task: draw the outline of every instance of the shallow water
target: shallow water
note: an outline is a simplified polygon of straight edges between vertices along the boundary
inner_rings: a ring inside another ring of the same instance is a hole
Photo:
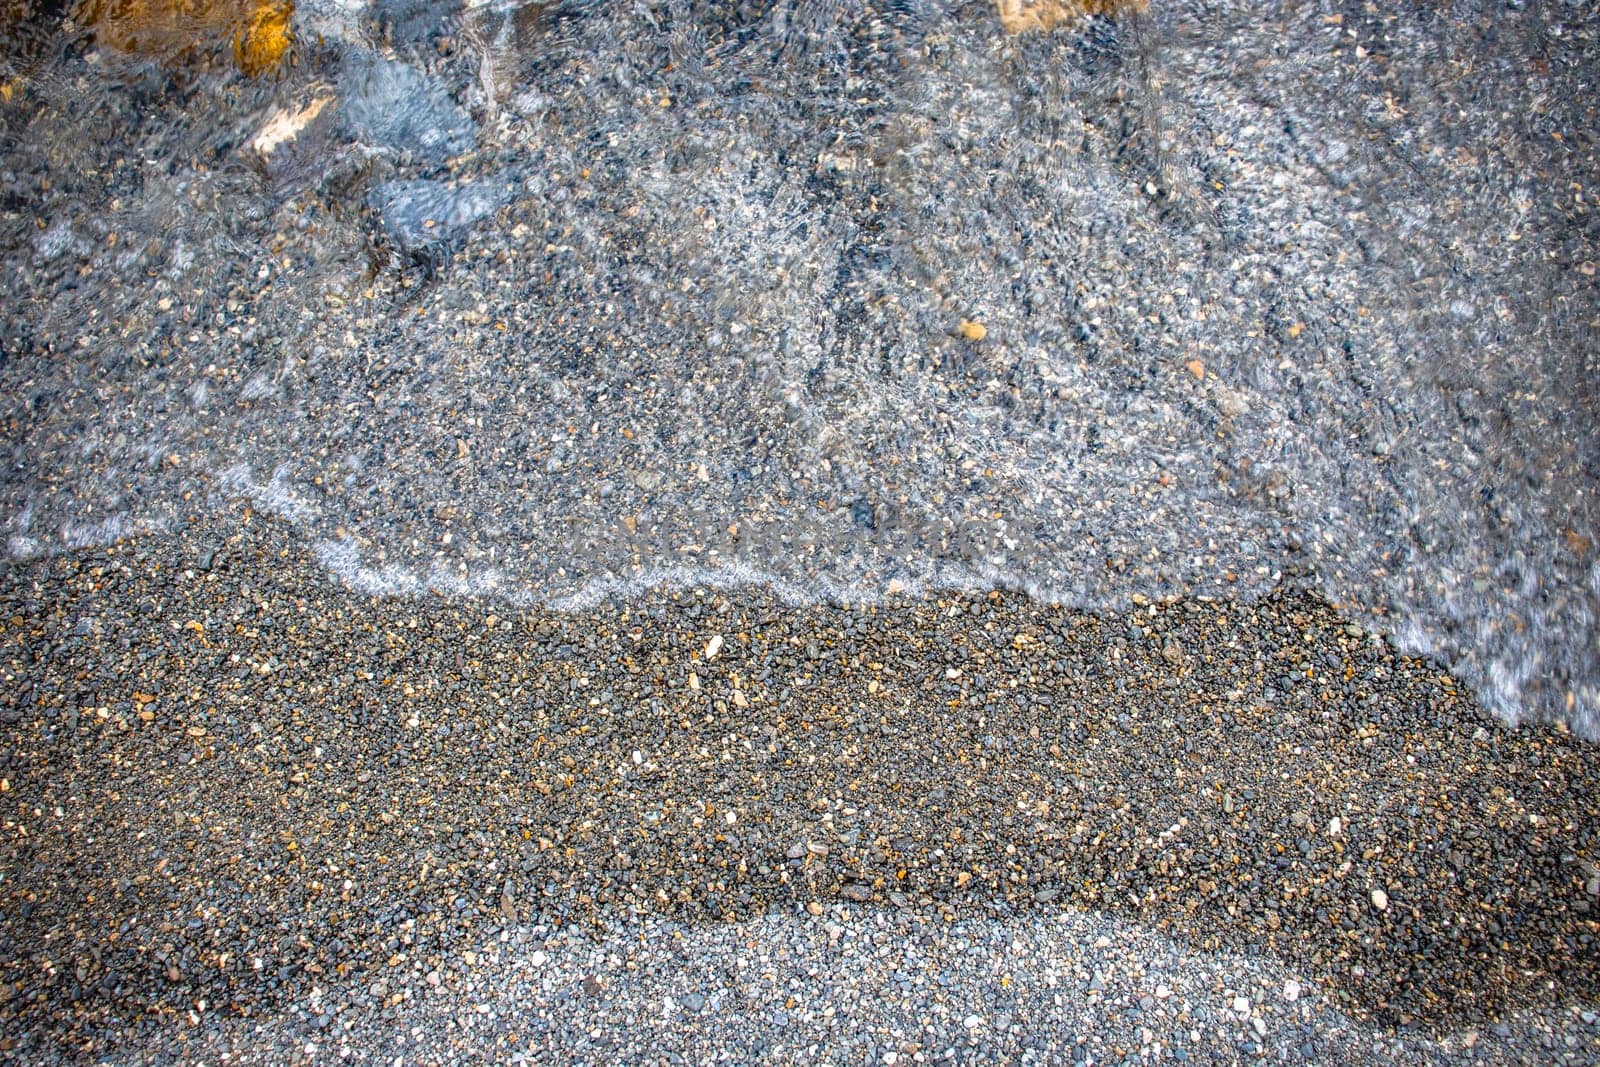
[[[166,527],[239,495],[288,520],[338,578],[379,594],[471,593],[575,605],[656,583],[767,584],[793,599],[865,600],[940,586],[1006,586],[1092,608],[1176,594],[1249,597],[1300,578],[1412,650],[1439,655],[1506,719],[1559,718],[1600,734],[1600,571],[1595,495],[1600,476],[1595,110],[1600,16],[1591,4],[1158,4],[1147,16],[1011,38],[983,3],[654,3],[302,5],[298,62],[275,81],[144,66],[78,41],[32,62],[26,90],[4,107],[4,466],[0,514],[16,557]],[[262,132],[313,116],[264,155]]]

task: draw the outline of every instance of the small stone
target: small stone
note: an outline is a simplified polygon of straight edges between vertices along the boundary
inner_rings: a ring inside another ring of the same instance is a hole
[[[849,883],[840,888],[840,895],[846,899],[858,903],[870,901],[872,897],[872,888],[864,883]]]
[[[1329,836],[1336,836],[1340,834],[1342,830],[1342,820],[1336,816],[1329,820],[1327,832]]]
[[[811,901],[804,906],[807,913],[813,916],[819,916],[823,913],[824,909],[822,904],[816,901]]]
[[[963,339],[974,342],[979,342],[985,339],[987,335],[987,329],[980,322],[962,319],[958,328],[958,333]]]
[[[1282,998],[1285,1002],[1292,1003],[1297,1001],[1302,992],[1302,987],[1298,981],[1293,979],[1288,979],[1285,984],[1282,993]]]
[[[719,634],[712,636],[706,646],[704,654],[705,659],[710,660],[715,658],[720,652],[723,646],[723,637]]]
[[[690,993],[685,995],[682,1001],[684,1008],[690,1012],[699,1012],[704,1007],[706,999],[703,994],[695,993]]]
[[[1241,996],[1235,996],[1232,1001],[1231,1006],[1234,1011],[1240,1014],[1248,1014],[1251,1009],[1251,1004],[1248,998]]]
[[[1217,409],[1225,418],[1236,418],[1245,414],[1250,410],[1249,402],[1245,395],[1237,390],[1227,389],[1219,389],[1216,398]]]
[[[976,1029],[982,1026],[983,1019],[976,1015],[967,1015],[963,1021],[963,1025],[968,1029]]]
[[[1371,894],[1371,900],[1374,907],[1380,911],[1387,910],[1389,903],[1388,894],[1382,889],[1374,889]]]
[[[1203,380],[1206,372],[1203,360],[1197,358],[1186,361],[1185,366],[1189,373],[1198,380]]]

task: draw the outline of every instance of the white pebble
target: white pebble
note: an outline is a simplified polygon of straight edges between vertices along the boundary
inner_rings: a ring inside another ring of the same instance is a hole
[[[1374,889],[1371,894],[1371,900],[1374,907],[1381,911],[1387,909],[1389,902],[1387,894],[1383,889]]]
[[[1302,988],[1299,982],[1293,979],[1289,979],[1284,986],[1282,996],[1283,1000],[1289,1003],[1294,1003],[1298,999],[1302,992]]]
[[[1247,997],[1237,996],[1232,1000],[1232,1007],[1235,1012],[1242,1014],[1248,1014],[1252,1008],[1250,1002]]]
[[[719,634],[711,637],[705,649],[705,658],[708,660],[715,658],[720,651],[723,645],[723,637]]]

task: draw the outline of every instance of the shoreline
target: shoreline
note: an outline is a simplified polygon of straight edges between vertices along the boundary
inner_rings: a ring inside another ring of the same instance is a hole
[[[336,588],[282,523],[259,516],[250,525],[189,530],[0,568],[0,649],[6,675],[0,1026],[14,1055],[123,1056],[289,1009],[317,990],[336,1018],[404,1019],[416,967],[534,927],[572,932],[663,922],[703,931],[780,919],[849,924],[888,914],[947,929],[1005,912],[1025,924],[1084,914],[1146,930],[1194,952],[1269,959],[1316,984],[1339,1017],[1415,1035],[1485,1028],[1501,1016],[1599,1002],[1600,749],[1544,724],[1505,728],[1435,666],[1373,640],[1312,595],[1287,589],[1252,604],[1186,601],[1097,616],[997,593],[867,607],[789,607],[755,591],[653,593],[568,615],[459,600],[387,601]],[[1600,1029],[1571,1018],[1579,1056],[1600,1058]]]

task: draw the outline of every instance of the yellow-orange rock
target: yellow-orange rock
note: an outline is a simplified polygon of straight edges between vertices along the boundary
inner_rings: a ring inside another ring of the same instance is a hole
[[[253,76],[275,71],[287,56],[292,40],[293,0],[82,0],[74,14],[75,20],[92,31],[99,46],[149,57],[168,63],[184,62],[201,55],[229,49],[239,70]]]
[[[272,1],[257,4],[247,25],[233,36],[233,47],[236,64],[242,72],[250,76],[256,76],[274,71],[282,64],[292,42],[290,22],[294,8],[292,0]]]

